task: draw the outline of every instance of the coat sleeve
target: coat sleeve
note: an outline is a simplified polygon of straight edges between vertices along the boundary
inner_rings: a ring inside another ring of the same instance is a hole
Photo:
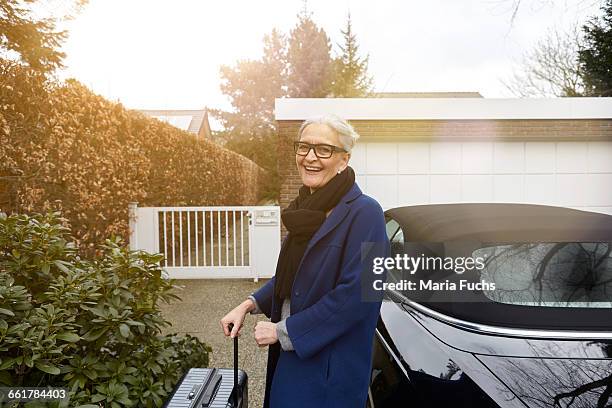
[[[257,305],[262,312],[269,318],[271,317],[272,300],[274,291],[275,276],[265,284],[251,295],[256,299]]]
[[[385,230],[384,216],[379,204],[373,201],[357,210],[357,214],[353,217],[342,261],[340,273],[336,287],[322,297],[313,305],[287,318],[286,323],[288,333],[298,357],[305,359],[314,355],[341,336],[347,335],[353,325],[365,319],[376,319],[379,313],[382,296],[382,292],[378,301],[362,301],[362,276],[361,245],[365,242],[374,242],[378,243],[376,252],[381,256],[387,256],[389,252],[389,245]]]

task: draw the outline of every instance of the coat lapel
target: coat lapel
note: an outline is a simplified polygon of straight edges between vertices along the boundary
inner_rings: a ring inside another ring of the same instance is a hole
[[[299,264],[293,284],[291,293],[293,293],[297,279],[304,261],[308,256],[312,248],[324,237],[340,224],[340,223],[348,214],[350,210],[350,202],[352,201],[362,194],[362,193],[356,182],[351,189],[342,198],[312,238],[309,243]],[[291,314],[294,314],[295,299],[292,296],[291,307]]]
[[[324,222],[319,229],[311,239],[304,254],[303,259],[306,257],[310,249],[319,241],[334,229],[346,216],[349,213],[350,207],[349,203],[356,198],[362,193],[356,182],[352,187],[334,208],[329,216]]]

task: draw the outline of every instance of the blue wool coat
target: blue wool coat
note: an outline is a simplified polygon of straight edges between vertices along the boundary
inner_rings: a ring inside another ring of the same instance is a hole
[[[296,351],[282,351],[278,342],[269,348],[264,408],[343,408],[360,408],[365,406],[370,376],[373,338],[381,304],[382,294],[375,294],[375,301],[362,301],[362,288],[362,273],[361,248],[363,242],[378,242],[377,250],[382,257],[389,254],[389,244],[386,235],[383,211],[375,200],[363,194],[356,183],[344,196],[309,242],[298,270],[292,288],[290,316],[286,322],[288,334]],[[274,322],[279,322],[281,314],[282,301],[274,296],[274,278],[253,294],[261,310]]]

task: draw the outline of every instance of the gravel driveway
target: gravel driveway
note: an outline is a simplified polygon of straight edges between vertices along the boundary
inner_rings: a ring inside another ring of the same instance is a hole
[[[213,348],[210,357],[210,367],[233,368],[233,356],[232,341],[224,336],[218,321],[230,310],[244,300],[250,294],[264,284],[266,280],[261,280],[257,283],[246,279],[225,279],[201,280],[178,280],[177,283],[185,288],[177,293],[183,299],[171,304],[162,304],[161,308],[164,318],[173,324],[163,333],[188,333],[197,337]],[[265,370],[267,358],[267,348],[258,348],[252,336],[253,328],[258,320],[267,320],[264,315],[252,316],[248,315],[239,340],[239,367],[247,372],[248,378],[249,407],[256,408],[262,407],[265,382]]]

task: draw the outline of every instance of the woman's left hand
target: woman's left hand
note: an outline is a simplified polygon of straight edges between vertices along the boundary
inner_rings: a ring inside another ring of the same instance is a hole
[[[256,325],[254,329],[254,336],[257,343],[260,347],[264,347],[276,343],[278,339],[276,327],[276,323],[269,322],[263,321],[259,321]]]

